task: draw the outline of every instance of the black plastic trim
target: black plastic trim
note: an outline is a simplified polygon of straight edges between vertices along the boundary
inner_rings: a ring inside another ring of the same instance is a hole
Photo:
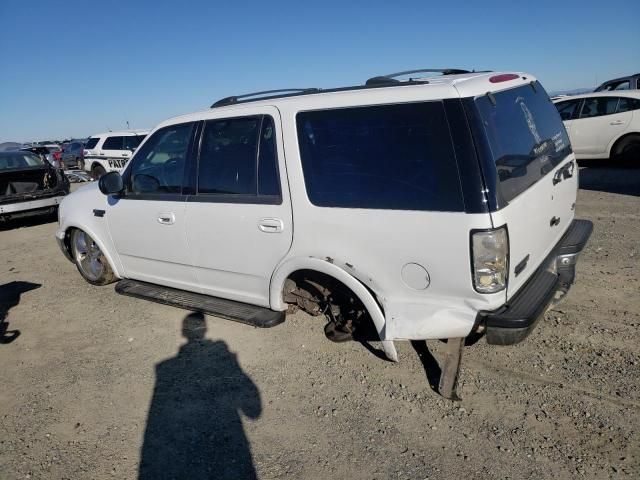
[[[522,341],[533,329],[548,307],[554,300],[559,292],[563,296],[567,293],[575,278],[575,264],[565,267],[557,267],[557,256],[569,254],[577,255],[585,246],[592,232],[593,224],[587,220],[574,220],[561,239],[544,261],[511,300],[497,310],[489,312],[480,312],[479,315],[486,326],[487,342],[491,344],[510,345]]]

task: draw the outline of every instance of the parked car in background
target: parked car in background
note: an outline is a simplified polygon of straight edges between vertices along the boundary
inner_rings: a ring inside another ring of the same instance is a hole
[[[625,160],[635,160],[640,167],[640,91],[636,90],[622,91],[602,91],[559,99],[554,102],[567,129],[576,158],[581,159],[596,159],[609,158]]]
[[[94,178],[98,179],[107,172],[112,171],[116,171],[120,172],[124,168],[134,152],[147,135],[148,130],[128,130],[130,131],[108,132],[91,136],[84,147],[84,169],[92,174]]]
[[[69,193],[69,182],[61,169],[55,168],[40,156],[27,151],[13,151],[11,152],[0,152],[0,221],[21,217],[43,214],[54,213],[62,199]]]
[[[289,305],[326,317],[325,333],[330,340],[343,341],[373,323],[388,359],[397,360],[394,340],[449,339],[439,391],[451,399],[465,337],[483,332],[489,344],[508,345],[523,341],[547,309],[565,295],[575,279],[575,264],[591,233],[592,222],[574,219],[578,179],[574,156],[562,121],[541,84],[529,73],[472,72],[448,69],[439,76],[420,76],[437,70],[419,70],[370,78],[365,85],[327,90],[272,91],[220,99],[208,110],[174,118],[160,124],[139,147],[121,175],[114,171],[72,194],[61,206],[56,237],[62,251],[90,284],[102,285],[121,279],[117,292],[234,319],[256,326],[271,327],[283,322]],[[413,79],[402,81],[397,77],[410,74]]]
[[[84,146],[81,142],[75,141],[68,144],[63,148],[61,158],[63,168],[75,167],[79,169],[84,169]]]
[[[37,145],[33,145],[26,147],[22,148],[21,151],[28,151],[39,156],[48,162],[56,168],[62,168],[61,162],[54,157],[54,150],[48,147]]]
[[[62,153],[62,149],[60,145],[53,143],[48,143],[43,145],[45,147],[50,151],[53,156],[54,159],[59,167],[62,168],[62,159],[61,161]]]
[[[595,92],[608,91],[629,90],[640,89],[640,73],[607,81],[602,84],[595,89]]]

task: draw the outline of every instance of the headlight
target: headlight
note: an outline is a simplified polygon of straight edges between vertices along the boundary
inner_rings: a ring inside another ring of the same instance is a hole
[[[472,232],[471,241],[472,264],[474,288],[480,293],[495,293],[505,289],[507,285],[509,244],[506,226],[496,229],[485,231],[480,231]]]

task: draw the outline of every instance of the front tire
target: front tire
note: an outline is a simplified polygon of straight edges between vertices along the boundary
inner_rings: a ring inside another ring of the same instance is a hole
[[[100,165],[94,165],[91,170],[92,176],[95,180],[97,180],[106,173],[106,170]]]
[[[85,232],[81,230],[74,230],[71,236],[71,251],[72,257],[80,274],[88,283],[99,286],[108,284],[113,282],[117,279],[106,258],[94,240]]]

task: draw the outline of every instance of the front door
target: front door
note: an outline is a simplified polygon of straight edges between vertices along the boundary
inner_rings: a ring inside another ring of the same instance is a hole
[[[186,238],[186,204],[183,190],[186,170],[195,128],[195,123],[186,123],[163,128],[156,131],[146,144],[137,152],[130,165],[123,175],[127,192],[118,198],[110,197],[108,210],[106,214],[112,238],[124,268],[125,277],[183,289],[197,291],[196,279],[190,261]]]
[[[275,268],[288,251],[292,241],[292,215],[287,183],[278,110],[272,107],[262,107],[249,116],[214,118],[204,121],[198,159],[196,194],[189,197],[186,206],[187,243],[190,249],[195,271],[202,293],[268,307],[270,279]]]

